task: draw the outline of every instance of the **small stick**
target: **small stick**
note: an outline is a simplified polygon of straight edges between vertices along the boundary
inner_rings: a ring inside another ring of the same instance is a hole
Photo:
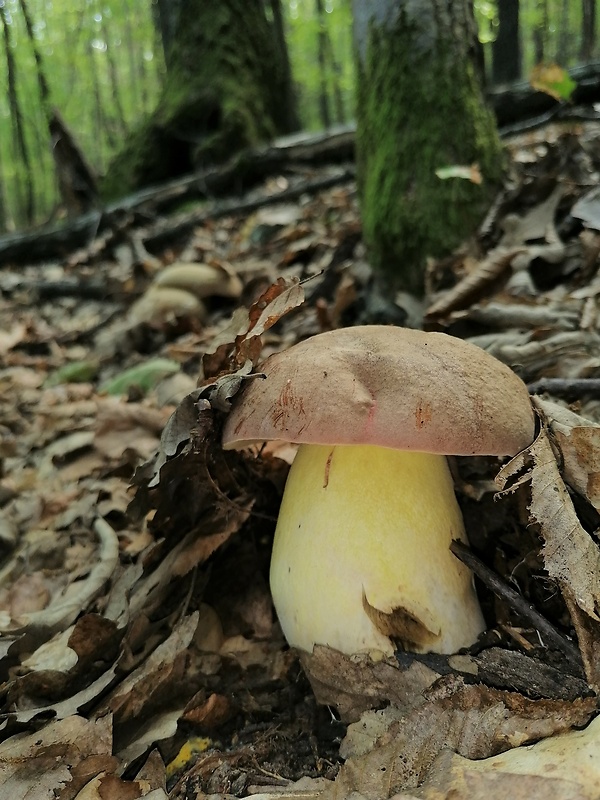
[[[594,378],[564,379],[562,378],[542,378],[527,385],[530,394],[537,394],[545,392],[559,396],[576,397],[584,394],[596,397],[600,397],[600,378]]]
[[[540,635],[565,655],[568,661],[581,669],[582,662],[579,650],[564,636],[549,623],[539,612],[516,591],[509,586],[492,570],[473,554],[467,546],[455,540],[451,544],[450,548],[456,557],[469,567],[496,596],[506,601],[516,613],[539,631]]]

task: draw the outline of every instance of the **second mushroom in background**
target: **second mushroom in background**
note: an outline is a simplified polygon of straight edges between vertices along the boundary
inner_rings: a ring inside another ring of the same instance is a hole
[[[224,448],[240,448],[270,439],[300,444],[289,475],[276,528],[270,576],[273,601],[284,633],[290,645],[309,652],[319,643],[348,654],[377,651],[389,655],[399,646],[409,651],[450,653],[474,643],[485,626],[469,570],[449,551],[452,539],[467,540],[445,455],[512,455],[531,444],[534,434],[534,418],[526,387],[508,367],[475,346],[447,335],[386,326],[361,326],[319,334],[267,359],[261,368],[266,378],[250,382],[236,400],[224,428]]]

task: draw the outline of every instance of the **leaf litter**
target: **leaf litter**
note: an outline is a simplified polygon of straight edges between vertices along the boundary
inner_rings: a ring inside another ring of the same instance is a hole
[[[206,221],[189,235],[152,256],[142,251],[132,230],[130,245],[91,247],[63,264],[25,265],[18,279],[9,267],[0,273],[1,438],[0,523],[0,655],[3,705],[0,732],[0,784],[9,797],[112,798],[290,797],[358,798],[592,797],[599,778],[576,760],[597,751],[600,736],[592,719],[597,707],[600,620],[599,398],[584,382],[598,376],[599,239],[589,178],[600,164],[595,126],[552,127],[511,141],[512,175],[477,239],[428,269],[428,307],[382,291],[370,272],[360,239],[355,187],[350,181],[294,203]],[[365,657],[349,659],[322,646],[301,660],[286,647],[272,612],[267,579],[272,533],[291,454],[269,446],[243,453],[221,451],[220,429],[232,398],[247,380],[259,380],[262,357],[333,326],[369,323],[420,324],[471,339],[511,365],[527,382],[579,380],[584,388],[567,406],[560,393],[533,399],[541,428],[533,445],[503,466],[495,459],[455,459],[455,478],[473,551],[496,574],[501,590],[479,587],[489,630],[471,651],[451,657],[404,654],[375,663]],[[30,287],[59,278],[103,277],[109,290],[103,299],[68,297],[38,304]],[[524,618],[501,586],[516,588],[581,655],[572,662]],[[299,180],[296,174],[264,185],[266,196],[281,182]],[[188,296],[155,298],[168,289]]]

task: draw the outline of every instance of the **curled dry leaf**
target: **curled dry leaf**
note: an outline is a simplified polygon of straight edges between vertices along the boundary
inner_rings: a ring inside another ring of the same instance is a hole
[[[487,800],[491,798],[511,798],[515,800],[597,800],[600,783],[600,718],[596,718],[584,731],[573,731],[547,739],[528,747],[522,747],[481,761],[471,761],[453,753],[445,752],[438,757],[426,782],[409,796],[429,800]]]
[[[179,684],[184,675],[185,659],[186,651],[194,636],[198,623],[198,613],[196,612],[181,621],[166,640],[156,648],[146,660],[120,684],[108,698],[105,704],[105,711],[112,713],[118,722],[129,721],[138,717],[143,709],[159,697],[163,699],[167,693],[174,694],[179,693]]]
[[[61,630],[71,624],[77,617],[101,591],[117,567],[119,558],[118,553],[118,540],[115,532],[103,519],[97,519],[94,527],[98,542],[98,550],[95,562],[85,578],[67,586],[66,590],[52,598],[47,606],[43,609],[23,614],[18,618],[1,626],[0,630],[26,633],[32,627],[45,629],[49,632]]]
[[[497,483],[502,491],[509,491],[526,482],[530,483],[531,500],[529,508],[531,519],[538,526],[544,542],[543,555],[544,565],[550,577],[555,580],[569,609],[578,638],[588,682],[596,691],[600,686],[600,618],[597,613],[600,608],[600,551],[596,543],[581,525],[559,469],[545,423],[540,433],[532,445],[512,459],[498,474]]]
[[[304,302],[304,289],[298,278],[293,278],[288,281],[280,277],[276,283],[270,286],[253,304],[248,311],[244,309],[238,309],[225,329],[217,334],[203,359],[204,374],[207,378],[218,375],[225,371],[235,371],[249,360],[255,365],[258,361],[262,346],[260,336],[277,322],[286,314]]]
[[[366,655],[347,656],[328,647],[316,646],[311,654],[301,654],[301,662],[319,703],[335,707],[344,721],[356,721],[364,711],[388,702],[395,707],[406,711],[421,701],[422,693],[439,678],[439,673],[415,660],[406,668],[401,668],[393,657],[374,662]]]
[[[534,398],[534,404],[544,416],[551,432],[560,450],[562,458],[562,472],[567,483],[590,502],[600,514],[600,426],[560,405],[540,398]]]
[[[453,678],[439,680],[425,696],[426,700],[399,720],[388,717],[389,725],[369,752],[348,759],[334,782],[321,793],[322,800],[340,800],[357,795],[374,800],[384,800],[399,792],[412,791],[427,778],[436,759],[449,748],[467,759],[482,759],[544,737],[549,737],[586,723],[594,712],[595,702],[593,698],[573,702],[529,700],[513,692],[500,691],[481,686],[465,685]]]
[[[587,372],[590,366],[597,366],[600,349],[600,337],[597,332],[585,331],[566,331],[553,334],[542,340],[534,340],[532,332],[509,331],[505,333],[498,333],[488,336],[470,337],[469,341],[481,347],[504,363],[518,367],[520,376],[526,381],[531,381],[543,376],[550,376],[572,378]]]
[[[96,720],[87,720],[79,716],[71,716],[47,725],[42,730],[26,735],[15,736],[0,745],[0,783],[3,798],[54,798],[57,787],[68,787],[73,791],[71,797],[91,779],[102,772],[113,772],[119,763],[112,755],[112,724],[109,716]]]
[[[524,251],[524,247],[510,248],[499,247],[495,250],[471,272],[464,277],[459,283],[432,304],[426,311],[425,316],[427,320],[441,319],[453,311],[467,307],[473,302],[496,292],[510,276],[512,262],[515,257]]]

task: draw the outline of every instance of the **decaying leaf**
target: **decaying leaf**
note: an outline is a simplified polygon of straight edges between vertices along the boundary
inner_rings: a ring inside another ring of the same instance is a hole
[[[76,792],[97,775],[105,771],[113,772],[117,766],[117,760],[112,754],[112,723],[110,717],[88,720],[80,716],[69,716],[33,733],[16,735],[0,745],[0,785],[5,798],[48,798],[56,796],[55,789],[67,786]]]
[[[585,730],[569,732],[546,739],[529,747],[523,747],[480,761],[472,761],[450,752],[441,753],[436,761],[426,782],[409,796],[423,800],[486,800],[490,798],[510,798],[514,800],[597,800],[600,783],[600,718],[596,718]]]
[[[470,272],[455,286],[427,308],[425,316],[428,320],[442,318],[451,312],[465,307],[478,299],[495,292],[510,277],[512,261],[524,251],[523,247],[506,248],[502,247],[491,252],[474,270]]]
[[[52,632],[69,625],[98,593],[113,574],[118,564],[118,543],[115,532],[104,520],[98,519],[94,528],[98,539],[98,549],[95,561],[84,579],[67,587],[66,591],[59,593],[42,609],[22,614],[16,619],[11,618],[1,627],[14,633],[25,632],[34,625]]]
[[[562,472],[567,483],[589,501],[600,514],[600,426],[562,406],[540,398],[534,398],[535,405],[543,413],[552,434],[560,448]]]
[[[531,71],[529,78],[531,85],[536,89],[550,95],[557,100],[562,101],[568,101],[577,85],[566,70],[557,64],[553,63],[547,64],[542,63],[535,66]]]
[[[526,481],[530,483],[531,499],[529,510],[533,522],[538,525],[544,541],[543,555],[544,565],[549,574],[557,583],[569,608],[577,634],[588,681],[592,687],[600,687],[600,665],[598,659],[598,649],[600,645],[600,552],[597,545],[580,523],[560,473],[546,427],[542,427],[537,439],[528,449],[511,460],[499,473],[497,480],[500,489],[506,491]],[[534,466],[528,467],[528,459],[532,459]]]

